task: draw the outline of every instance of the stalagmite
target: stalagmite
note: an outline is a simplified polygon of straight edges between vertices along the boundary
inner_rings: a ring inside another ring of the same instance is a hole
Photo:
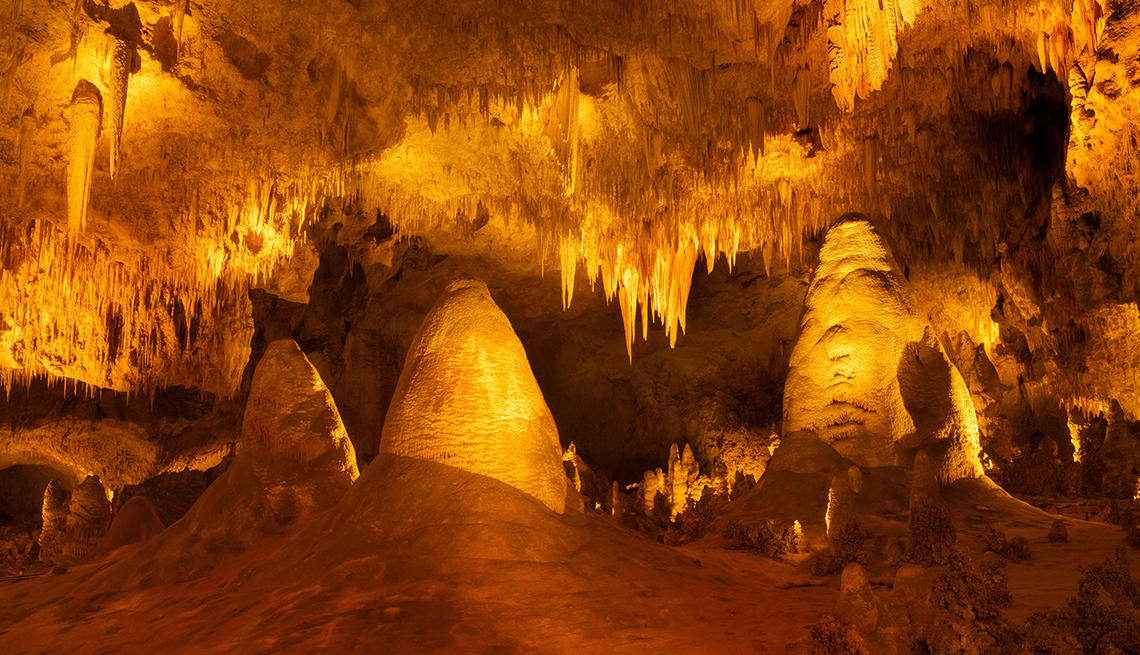
[[[853,563],[847,565],[843,570],[840,583],[840,594],[833,611],[835,618],[843,624],[850,625],[863,635],[874,632],[879,622],[879,603],[872,588],[866,570],[859,564]]]
[[[943,504],[940,491],[940,486],[936,478],[929,458],[924,450],[919,450],[915,456],[912,471],[912,479],[909,505],[912,510],[921,507],[930,507]]]
[[[647,516],[652,516],[656,505],[656,498],[660,490],[661,486],[659,478],[660,469],[658,469],[656,474],[652,471],[645,471],[643,475],[643,480],[638,486],[638,499],[639,509]]]
[[[531,495],[556,512],[563,512],[567,489],[557,428],[531,370],[527,357],[507,318],[497,306],[483,282],[469,279],[453,281],[423,321],[411,345],[383,429],[380,452],[432,460],[498,479]]]
[[[892,254],[871,224],[859,215],[847,215],[828,231],[805,300],[799,335],[790,358],[784,397],[784,432],[810,432],[861,467],[907,464],[915,448],[938,448],[944,453],[935,464],[936,475],[944,481],[980,475],[977,420],[970,395],[962,378],[934,336]]]
[[[73,247],[79,234],[85,229],[92,181],[97,140],[101,129],[103,110],[102,96],[98,88],[87,80],[80,80],[74,90],[70,107],[70,126],[68,147],[69,153],[67,184],[68,225],[69,239]]]
[[[671,516],[675,516],[685,509],[687,494],[686,484],[687,480],[687,472],[682,467],[678,445],[674,442],[670,447],[670,453],[668,463],[668,481],[667,486]]]
[[[41,560],[65,568],[86,556],[94,549],[107,530],[111,522],[111,506],[101,482],[97,476],[89,476],[70,493],[53,480],[45,491],[43,510],[44,520],[40,556]]]
[[[330,393],[314,367],[291,338],[271,342],[259,363],[252,380],[242,428],[243,448],[249,452],[270,452],[283,454],[301,463],[326,471],[331,479],[328,484],[346,489],[359,476],[355,452]]]
[[[848,476],[845,472],[833,475],[829,491],[827,510],[825,518],[826,531],[829,541],[835,540],[849,520],[855,517],[854,493]]]
[[[1100,454],[1106,465],[1102,478],[1103,491],[1113,497],[1133,497],[1137,490],[1137,482],[1140,477],[1137,472],[1140,467],[1140,441],[1130,432],[1124,412],[1119,402],[1114,399],[1108,411],[1105,438],[1100,450]]]
[[[109,552],[125,546],[149,540],[163,531],[165,527],[150,500],[144,496],[134,496],[124,504],[115,515],[106,534],[94,550],[94,554]]]

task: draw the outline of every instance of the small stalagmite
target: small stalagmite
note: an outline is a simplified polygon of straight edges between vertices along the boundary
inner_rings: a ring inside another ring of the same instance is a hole
[[[67,183],[68,229],[73,246],[79,233],[85,230],[97,141],[101,130],[103,111],[102,96],[97,86],[82,78],[75,87],[70,107],[70,126],[68,148],[69,153]]]
[[[841,624],[850,625],[863,634],[871,634],[879,625],[879,605],[872,588],[866,570],[858,563],[847,564],[843,571],[840,583],[840,594],[833,611],[835,617]]]
[[[683,467],[678,445],[675,443],[671,445],[668,465],[669,473],[669,499],[672,517],[681,512],[685,509],[687,494],[687,473]]]
[[[509,321],[491,297],[485,283],[470,279],[452,282],[424,320],[411,345],[382,432],[380,452],[436,461],[500,480],[531,495],[559,514],[565,510],[566,478],[561,461],[562,451],[555,423],[532,372],[525,352]]]
[[[938,506],[943,504],[938,481],[935,476],[929,457],[925,451],[920,450],[915,456],[912,471],[911,491],[909,505],[912,510],[919,507],[929,507]]]
[[[825,523],[829,541],[834,541],[840,532],[850,519],[855,518],[855,493],[852,488],[851,479],[845,471],[834,475],[831,482]]]

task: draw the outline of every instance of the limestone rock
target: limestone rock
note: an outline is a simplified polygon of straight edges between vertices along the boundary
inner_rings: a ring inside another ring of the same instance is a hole
[[[126,502],[115,516],[106,534],[95,549],[92,554],[105,553],[129,545],[149,540],[163,531],[165,527],[149,499],[143,496],[135,496]]]
[[[868,635],[874,632],[879,622],[879,609],[865,569],[858,563],[847,564],[843,571],[840,584],[840,595],[836,603],[833,613],[837,620],[844,624],[850,625],[863,634]]]
[[[527,356],[510,323],[492,299],[485,284],[477,280],[455,280],[425,318],[410,347],[383,430],[379,451],[440,462],[497,479],[528,493],[559,514],[564,510],[566,480],[561,463],[561,447],[556,426],[532,372]]]
[[[791,355],[784,397],[784,429],[788,434],[806,430],[858,465],[868,467],[905,464],[908,452],[921,447],[937,453],[935,471],[945,481],[980,475],[978,431],[974,405],[961,376],[947,357],[924,316],[919,313],[911,289],[884,240],[863,216],[850,213],[829,229],[805,301],[798,339]]]
[[[252,452],[267,451],[284,454],[303,464],[313,464],[341,474],[342,480],[349,484],[359,476],[355,453],[331,395],[318,373],[292,339],[282,339],[269,344],[255,372],[243,422],[242,435],[243,449]]]
[[[832,474],[850,468],[850,462],[829,445],[816,438],[814,434],[801,433],[784,437],[768,463],[767,472],[788,471],[803,474]]]
[[[111,507],[98,476],[89,476],[71,492],[53,480],[45,491],[43,512],[44,522],[40,542],[40,560],[65,568],[88,555],[96,546],[107,530],[111,521]]]
[[[844,473],[833,476],[830,487],[826,519],[828,540],[833,541],[850,519],[855,518],[855,504],[854,495],[848,475]]]
[[[1123,498],[1131,498],[1136,492],[1138,476],[1135,472],[1140,464],[1140,440],[1130,433],[1124,413],[1118,401],[1114,400],[1110,408],[1105,438],[1100,454],[1105,466],[1105,471],[1102,477],[1102,484],[1104,492],[1112,497]]]
[[[590,467],[577,453],[575,445],[572,441],[563,454],[563,463],[566,474],[571,486],[579,493],[587,508],[610,511],[612,507],[611,487],[610,482],[604,473]]]

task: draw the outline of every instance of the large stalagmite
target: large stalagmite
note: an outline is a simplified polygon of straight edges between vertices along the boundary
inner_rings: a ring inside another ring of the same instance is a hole
[[[531,370],[527,356],[507,317],[494,302],[485,284],[477,280],[455,280],[424,319],[409,350],[383,430],[379,451],[440,462],[497,479],[532,495],[557,513],[564,511],[566,487],[557,428]]]
[[[891,253],[872,225],[862,215],[848,214],[829,230],[820,253],[820,260],[805,298],[799,336],[791,356],[784,397],[784,433],[814,435],[860,466],[909,465],[917,448],[928,450],[937,476],[944,482],[980,474],[977,420],[966,384],[933,335],[926,318],[920,315],[908,284]]]

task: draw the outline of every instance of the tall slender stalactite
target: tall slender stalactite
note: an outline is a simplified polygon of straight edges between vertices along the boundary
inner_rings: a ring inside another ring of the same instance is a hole
[[[111,178],[115,179],[121,166],[121,157],[120,148],[130,76],[137,68],[134,63],[138,61],[136,49],[132,42],[110,35],[110,76],[111,84],[108,110],[109,169]]]
[[[19,173],[17,181],[18,197],[17,205],[23,208],[26,198],[29,165],[31,160],[36,130],[36,120],[34,107],[30,107],[22,114],[20,125],[19,160]]]
[[[69,157],[67,179],[68,233],[73,247],[79,233],[85,229],[97,141],[100,133],[103,109],[102,97],[98,87],[86,80],[80,80],[74,90],[70,107],[70,127],[68,147]]]

